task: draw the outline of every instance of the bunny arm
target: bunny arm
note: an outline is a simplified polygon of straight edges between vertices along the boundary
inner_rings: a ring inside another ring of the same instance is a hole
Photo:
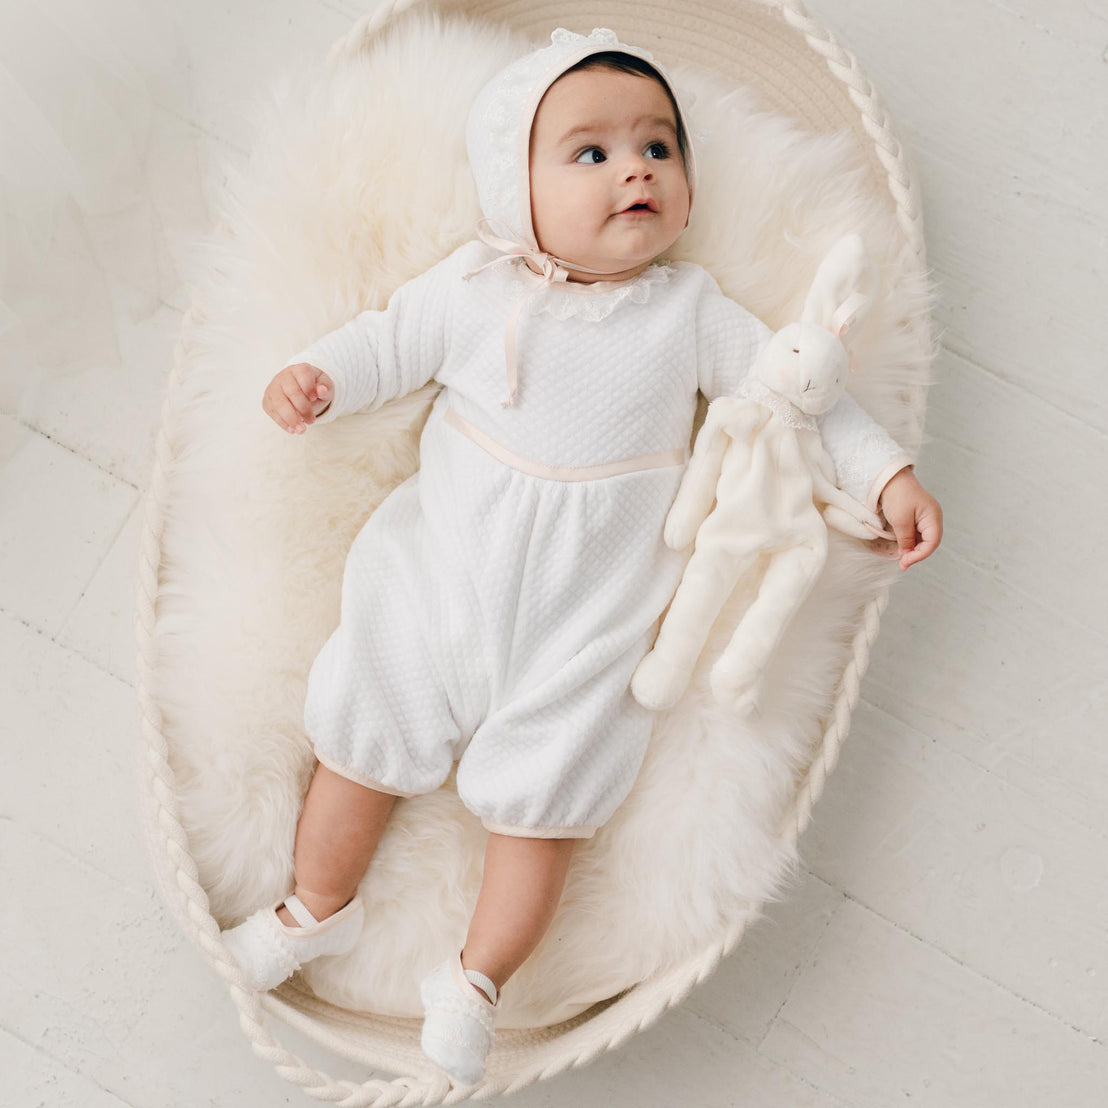
[[[806,450],[811,461],[813,454],[816,460],[811,467],[814,502],[823,505],[821,512],[827,525],[843,533],[868,540],[878,537],[895,537],[880,527],[880,518],[854,497],[839,488],[827,477],[826,466],[827,455],[818,439],[812,439]]]
[[[770,415],[767,409],[753,402],[730,397],[720,397],[709,405],[704,422],[698,434],[679,489],[668,513],[664,529],[664,540],[670,548],[680,550],[693,542],[697,531],[711,510],[721,475],[724,456],[730,449],[749,448],[749,441]]]
[[[885,427],[874,419],[846,392],[830,410],[817,418],[823,446],[834,461],[837,486],[872,511],[877,508],[880,494],[892,473],[905,466],[913,464],[914,460],[889,434]]]
[[[827,482],[833,485],[836,484],[836,479],[837,475],[834,460],[823,446],[822,441],[820,441],[817,453],[817,463],[813,469],[813,473],[817,473],[823,476]]]
[[[860,523],[850,514],[833,504],[825,504],[822,509],[823,520],[828,527],[841,533],[869,541],[879,538],[895,539],[895,533],[866,522]]]

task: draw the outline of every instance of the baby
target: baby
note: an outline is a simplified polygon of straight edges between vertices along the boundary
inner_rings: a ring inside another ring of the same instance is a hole
[[[549,45],[515,61],[483,88],[468,116],[467,147],[484,215],[475,238],[395,292],[384,310],[364,312],[292,358],[265,390],[263,409],[289,433],[383,404],[435,380],[442,385],[420,437],[420,469],[388,495],[359,532],[346,558],[339,624],[311,666],[304,721],[318,762],[296,829],[294,893],[225,934],[228,947],[255,988],[272,988],[310,958],[349,951],[361,933],[364,908],[358,890],[396,799],[436,790],[458,761],[457,794],[489,831],[480,895],[463,946],[421,982],[424,1052],[455,1080],[471,1084],[482,1077],[503,987],[545,934],[560,899],[574,841],[594,835],[631,791],[650,737],[653,716],[630,695],[630,678],[651,644],[689,556],[663,543],[664,522],[688,459],[698,389],[710,399],[735,392],[771,331],[723,293],[708,272],[693,263],[656,263],[688,225],[696,184],[695,158],[683,112],[664,70],[605,28],[583,36],[558,28]],[[941,512],[912,473],[912,459],[847,395],[820,422],[842,486],[885,516],[899,538],[902,568],[929,555],[941,540]]]

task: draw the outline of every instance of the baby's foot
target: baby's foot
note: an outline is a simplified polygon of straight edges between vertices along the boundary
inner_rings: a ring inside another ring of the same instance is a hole
[[[305,963],[317,957],[347,953],[356,944],[361,933],[364,914],[362,900],[356,895],[344,906],[321,919],[315,917],[299,897],[294,895],[275,905],[260,909],[236,927],[222,933],[224,945],[241,970],[249,986],[257,991],[267,991],[282,982]],[[292,925],[285,924],[277,914],[283,905],[295,913]]]
[[[424,1053],[458,1083],[476,1084],[484,1075],[485,1061],[495,1035],[495,1017],[500,1008],[500,998],[494,982],[484,976],[496,1002],[468,976],[478,971],[463,969],[459,952],[446,960],[434,973],[423,979],[420,988],[425,1014],[421,1035],[421,1045]]]

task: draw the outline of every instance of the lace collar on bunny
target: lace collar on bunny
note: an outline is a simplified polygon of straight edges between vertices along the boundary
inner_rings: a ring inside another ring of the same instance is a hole
[[[769,387],[756,377],[748,376],[738,386],[735,395],[749,399],[767,407],[787,426],[819,432],[819,426],[814,417],[804,412],[784,396]]]

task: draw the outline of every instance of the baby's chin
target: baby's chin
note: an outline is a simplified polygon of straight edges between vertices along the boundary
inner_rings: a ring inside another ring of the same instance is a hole
[[[568,281],[574,283],[595,283],[601,281],[613,282],[627,280],[639,275],[667,251],[680,236],[668,244],[660,243],[654,235],[641,244],[646,252],[641,254],[636,248],[634,239],[614,240],[606,244],[602,241],[597,246],[568,242],[560,246],[556,242],[551,249],[539,238],[539,248],[553,257],[584,268],[579,270],[566,267],[569,271]],[[528,264],[534,272],[541,273],[541,269],[528,259]],[[591,274],[585,270],[598,271]]]
[[[571,270],[567,280],[576,283],[587,283],[614,282],[632,279],[640,274],[650,266],[655,259],[651,258],[644,261],[628,265],[624,262],[609,259],[608,264],[595,263],[590,268],[605,270],[604,274],[594,274],[578,272]],[[618,268],[622,263],[623,269]]]
[[[673,244],[673,243],[661,247],[655,246],[646,256],[635,258],[620,258],[610,259],[610,264],[602,266],[598,265],[593,268],[617,271],[623,266],[622,275],[612,276],[608,280],[624,280],[642,273],[666,254]]]
[[[645,254],[627,253],[622,254],[598,253],[588,254],[582,251],[576,254],[558,255],[568,261],[577,262],[582,266],[601,272],[593,273],[570,270],[569,280],[578,282],[619,281],[630,279],[644,272],[664,251],[656,246]]]

